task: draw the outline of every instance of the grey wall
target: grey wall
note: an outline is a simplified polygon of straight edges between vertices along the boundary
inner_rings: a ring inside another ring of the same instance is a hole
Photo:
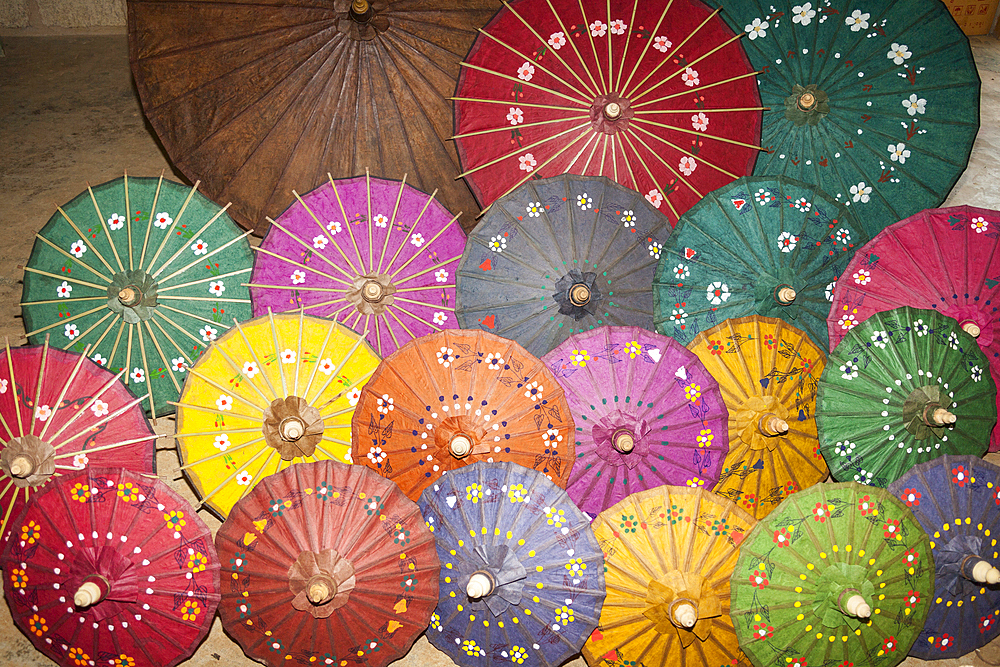
[[[73,29],[125,27],[125,0],[0,0],[0,29],[9,34],[15,34],[18,29],[28,29],[32,32],[57,33]]]

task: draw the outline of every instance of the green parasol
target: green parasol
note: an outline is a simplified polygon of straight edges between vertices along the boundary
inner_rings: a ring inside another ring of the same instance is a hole
[[[736,32],[748,35],[741,43],[758,74],[761,103],[765,107],[760,145],[767,151],[757,160],[754,175],[785,176],[815,184],[854,211],[870,236],[894,222],[941,203],[965,169],[978,130],[980,81],[967,39],[940,0],[708,0],[712,6],[725,5],[720,15]]]
[[[59,209],[38,234],[25,270],[21,307],[29,341],[39,345],[50,331],[57,347],[81,352],[89,345],[92,360],[111,371],[125,371],[120,378],[140,395],[149,393],[147,411],[152,417],[172,413],[185,377],[185,371],[219,335],[230,327],[225,323],[250,318],[249,289],[241,285],[252,270],[253,259],[245,236],[222,209],[191,188],[160,178],[131,178],[127,176],[90,188]]]
[[[851,483],[819,484],[786,498],[768,517],[761,521],[741,544],[739,559],[731,580],[732,604],[730,613],[742,649],[757,667],[776,665],[792,667],[866,665],[892,667],[903,660],[922,628],[934,593],[934,564],[928,536],[902,503],[884,490]]]
[[[835,479],[886,487],[917,464],[948,454],[984,455],[997,417],[996,389],[987,360],[973,337],[961,329],[957,321],[934,311],[904,307],[876,314],[850,330],[830,356],[820,379],[816,415],[821,449]]]

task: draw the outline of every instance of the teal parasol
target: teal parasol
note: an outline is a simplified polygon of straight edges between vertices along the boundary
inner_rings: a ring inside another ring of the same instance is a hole
[[[37,345],[51,332],[54,347],[81,352],[89,345],[92,360],[116,373],[140,395],[149,394],[145,410],[154,418],[173,412],[188,367],[231,325],[226,323],[251,317],[249,289],[241,285],[251,273],[253,260],[246,237],[226,214],[226,208],[216,205],[192,188],[160,178],[131,178],[127,176],[90,188],[59,209],[38,234],[25,270],[21,307],[28,340]]]
[[[761,102],[765,107],[760,145],[768,152],[757,160],[754,175],[783,175],[817,185],[843,203],[857,209],[856,215],[871,236],[895,221],[940,204],[965,169],[979,126],[979,79],[968,40],[939,0],[709,0],[712,6],[726,5],[720,14],[735,31],[748,34],[742,43],[758,75]]]

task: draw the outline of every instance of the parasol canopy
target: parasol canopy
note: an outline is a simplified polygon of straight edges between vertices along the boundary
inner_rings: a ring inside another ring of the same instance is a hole
[[[815,416],[817,383],[826,363],[824,352],[802,332],[779,319],[751,316],[727,321],[701,333],[688,345],[712,376],[717,378],[729,415],[729,449],[715,493],[732,500],[759,519],[768,515],[783,498],[824,479],[829,473],[818,446]]]
[[[210,630],[220,596],[220,566],[209,528],[183,499],[160,480],[124,468],[92,468],[59,477],[33,496],[13,523],[15,534],[7,543],[0,561],[4,574],[4,590],[15,623],[37,649],[61,666],[78,667],[100,664],[124,667],[147,665],[171,667],[189,658]]]
[[[25,270],[21,304],[28,341],[39,345],[49,333],[55,334],[58,348],[81,352],[89,345],[92,360],[120,375],[123,382],[148,399],[144,407],[153,418],[171,413],[185,379],[185,366],[192,364],[234,318],[242,320],[250,316],[249,290],[242,285],[251,272],[252,260],[249,244],[223,208],[216,205],[196,190],[161,178],[131,177],[127,176],[90,188],[57,210],[37,236]]]
[[[272,667],[291,664],[382,667],[403,656],[426,625],[437,602],[439,562],[431,533],[425,528],[418,507],[393,484],[363,468],[328,460],[295,464],[264,480],[238,502],[215,538],[230,584],[223,593],[219,611],[224,626],[249,657]]]
[[[576,436],[576,460],[566,489],[582,510],[593,516],[622,500],[629,494],[665,484],[712,488],[717,482],[722,463],[729,450],[727,434],[729,416],[718,384],[695,354],[676,341],[635,327],[600,327],[592,331],[575,334],[541,359],[563,387],[575,423],[579,424]]]
[[[418,502],[428,527],[433,531],[442,568],[440,578],[440,601],[427,630],[427,638],[460,666],[521,664],[527,667],[557,667],[575,655],[596,626],[605,594],[602,555],[587,518],[573,503],[565,492],[541,474],[514,463],[477,462],[444,476],[423,492]]]
[[[264,477],[296,462],[332,459],[351,462],[350,421],[364,384],[378,365],[379,358],[360,335],[338,323],[304,315],[302,309],[297,313],[271,314],[244,322],[219,339],[189,372],[189,377],[178,405],[176,437],[183,470],[204,506],[222,517]]]
[[[0,454],[0,541],[6,541],[18,531],[14,524],[26,501],[55,481],[91,466],[121,466],[140,473],[154,473],[156,468],[154,433],[142,410],[143,396],[137,397],[117,380],[125,371],[114,374],[92,363],[87,357],[88,348],[81,354],[50,348],[47,335],[43,345],[11,348],[8,341],[0,354]]]
[[[664,245],[653,283],[654,317],[657,330],[687,344],[701,331],[724,320],[753,314],[780,318],[798,328],[825,347],[827,343],[826,319],[838,280],[856,249],[869,239],[850,210],[813,186],[783,177],[745,177],[711,193],[682,216],[680,223]]]
[[[465,245],[465,235],[455,223],[459,215],[452,216],[433,197],[400,182],[366,176],[334,180],[301,197],[293,191],[297,199],[271,226],[259,249],[250,286],[255,316],[301,308],[313,316],[332,318],[358,330],[368,331],[367,340],[381,356],[387,356],[408,340],[458,325],[455,316],[455,273]]]
[[[821,449],[835,479],[885,487],[902,476],[915,465],[948,454],[983,455],[987,449],[988,437],[997,420],[996,386],[988,371],[988,362],[973,338],[959,327],[958,322],[935,311],[904,307],[871,315],[869,319],[852,329],[830,356],[820,381],[817,416]]]
[[[269,4],[246,0],[131,0],[127,3],[130,62],[144,111],[175,166],[191,179],[201,179],[206,193],[216,201],[233,201],[232,216],[241,225],[262,235],[268,228],[267,216],[274,218],[293,203],[292,189],[318,187],[330,172],[338,176],[361,173],[367,167],[387,178],[404,177],[423,192],[440,188],[438,198],[448,210],[478,211],[466,184],[453,178],[459,171],[457,153],[448,141],[452,128],[452,108],[447,98],[453,94],[461,60],[472,44],[476,32],[500,5],[496,0],[334,0],[328,3],[305,0]]]
[[[817,484],[784,500],[768,517],[760,521],[740,547],[739,560],[732,577],[732,617],[741,648],[757,667],[779,663],[791,665],[898,665],[905,657],[928,616],[934,585],[934,558],[928,538],[907,508],[887,491],[854,483]]]
[[[949,14],[949,7],[936,0],[886,0],[866,3],[843,0],[810,1],[710,0],[709,5],[725,7],[720,15],[733,30],[748,35],[741,43],[758,74],[760,101],[766,107],[760,141],[766,151],[755,164],[755,176],[784,176],[812,183],[851,209],[870,237],[902,218],[941,204],[966,167],[979,126],[980,81],[967,38]]]
[[[1000,570],[995,569],[1000,562],[1000,555],[991,535],[1000,529],[1000,468],[977,457],[946,455],[914,467],[886,489],[908,507],[929,537],[935,565],[935,589],[926,591],[927,599],[932,601],[926,622],[910,652],[914,656],[929,660],[963,656],[988,643],[1000,633]]]
[[[462,328],[479,328],[517,341],[533,354],[543,355],[573,334],[604,325],[637,326],[651,331],[653,324],[649,288],[662,247],[671,231],[667,219],[637,193],[603,178],[565,175],[529,182],[495,203],[470,236],[457,273],[457,319]]]
[[[849,330],[875,313],[893,309],[902,305],[934,309],[955,320],[963,330],[973,336],[990,363],[990,374],[996,382],[1000,376],[1000,330],[993,301],[1000,297],[1000,254],[996,253],[1000,231],[1000,212],[966,206],[922,211],[885,229],[856,253],[845,269],[832,305],[828,321],[831,347],[835,347]],[[995,429],[989,443],[991,452],[1000,448],[1000,432]]]
[[[352,422],[353,461],[369,467],[396,482],[412,500],[443,474],[479,461],[510,461],[538,471],[564,488],[574,462],[574,430],[572,417],[561,387],[543,363],[514,342],[489,333],[466,330],[443,331],[411,341],[381,363],[361,393]]]
[[[663,486],[633,494],[597,516],[592,527],[605,555],[605,579],[608,592],[599,625],[582,650],[589,665],[664,665],[693,664],[750,667],[737,645],[730,613],[730,577],[737,562],[738,548],[757,521],[732,502],[703,489]]]
[[[490,205],[530,179],[567,173],[607,177],[641,194],[675,224],[680,216],[707,193],[751,172],[759,150],[761,110],[754,72],[740,45],[741,31],[732,32],[716,13],[697,0],[603,2],[599,0],[521,0],[509,3],[485,26],[462,65],[455,98],[455,138],[467,182],[483,207]]]

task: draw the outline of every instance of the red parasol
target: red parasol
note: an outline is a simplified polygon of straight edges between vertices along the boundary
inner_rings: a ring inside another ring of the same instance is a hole
[[[418,507],[391,482],[363,468],[326,460],[314,463],[299,463],[263,479],[247,496],[237,502],[215,538],[222,560],[228,560],[232,579],[219,609],[224,625],[250,658],[274,666],[291,664],[381,667],[402,656],[425,628],[438,601],[439,562],[432,535],[425,525]]]
[[[188,658],[210,629],[219,597],[219,565],[210,531],[185,500],[158,479],[123,469],[89,469],[59,478],[31,499],[15,523],[14,539],[9,540],[0,560],[4,573],[4,588],[14,621],[40,651],[59,664],[73,667],[150,665],[170,667]]]
[[[606,176],[642,194],[673,222],[707,193],[752,172],[758,152],[762,111],[754,71],[732,31],[699,0],[669,0],[609,2],[602,0],[521,0],[506,4],[482,32],[463,64],[455,99],[455,139],[467,181],[482,206],[487,206],[529,179],[566,173]]]
[[[88,466],[123,467],[145,473],[155,473],[155,434],[144,415],[142,403],[148,400],[148,395],[137,397],[118,380],[128,369],[113,374],[88,359],[89,345],[82,354],[49,348],[47,336],[43,345],[0,350],[0,535],[4,541],[9,537],[8,523],[17,517],[29,496],[53,479]]]

